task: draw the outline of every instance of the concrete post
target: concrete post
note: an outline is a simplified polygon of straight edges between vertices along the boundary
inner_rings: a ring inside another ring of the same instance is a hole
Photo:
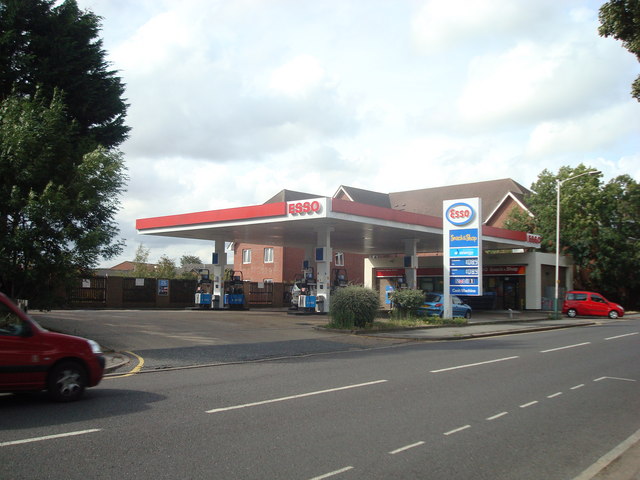
[[[410,289],[417,289],[417,269],[418,265],[417,248],[418,239],[403,239],[404,247],[404,263],[405,275],[407,283],[407,287]]]

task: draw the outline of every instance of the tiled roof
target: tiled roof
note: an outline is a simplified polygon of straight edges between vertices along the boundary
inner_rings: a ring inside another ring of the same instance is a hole
[[[263,203],[267,204],[294,201],[307,199],[312,198],[318,198],[323,196],[321,195],[316,195],[308,193],[293,191],[284,189],[265,202]]]
[[[349,200],[360,203],[382,207],[387,208],[391,208],[390,200],[388,194],[346,186],[342,185],[334,195],[335,198],[345,195],[347,196]]]
[[[510,193],[522,203],[529,190],[510,178],[464,184],[392,193],[388,194],[391,201],[391,208],[440,217],[442,216],[442,201],[462,198],[473,198],[478,197],[482,199],[483,221],[501,204],[507,194]]]
[[[510,178],[471,183],[391,193],[384,193],[341,185],[333,196],[335,198],[342,198],[359,203],[439,217],[442,217],[442,202],[448,200],[478,197],[482,199],[483,221],[487,219],[503,202],[509,194],[525,206],[525,197],[531,191]],[[318,195],[288,190],[283,190],[264,203],[286,202],[321,197]]]

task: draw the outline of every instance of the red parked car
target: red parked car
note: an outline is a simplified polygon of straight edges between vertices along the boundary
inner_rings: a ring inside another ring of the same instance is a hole
[[[85,388],[97,385],[103,377],[105,362],[100,347],[96,342],[78,337],[50,332],[44,329],[20,309],[5,295],[0,292],[0,392],[13,392],[47,390],[51,398],[57,401],[66,402],[79,399],[84,392]]]
[[[624,316],[624,308],[618,304],[608,301],[605,297],[598,293],[586,291],[568,291],[565,296],[562,312],[571,318],[578,316],[607,316],[613,319]]]

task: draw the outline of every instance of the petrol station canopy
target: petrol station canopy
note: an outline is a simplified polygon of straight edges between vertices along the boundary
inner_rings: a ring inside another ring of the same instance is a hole
[[[285,202],[277,202],[251,206],[139,219],[135,222],[139,234],[214,241],[239,242],[270,246],[305,247],[317,245],[319,233],[329,232],[332,250],[368,255],[396,254],[403,251],[403,240],[416,240],[416,252],[441,252],[443,248],[443,220],[439,217],[327,197],[314,197]],[[536,235],[484,225],[482,229],[482,244],[484,250],[499,250],[523,248],[539,248],[541,239]]]

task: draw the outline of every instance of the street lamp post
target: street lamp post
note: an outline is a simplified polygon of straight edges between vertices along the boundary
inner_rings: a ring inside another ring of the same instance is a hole
[[[556,211],[556,243],[555,266],[555,285],[554,308],[554,319],[559,319],[559,311],[558,307],[559,299],[559,264],[560,242],[560,192],[562,184],[566,182],[585,175],[593,175],[601,173],[596,170],[592,171],[588,171],[568,178],[563,180],[556,179],[557,194]]]

